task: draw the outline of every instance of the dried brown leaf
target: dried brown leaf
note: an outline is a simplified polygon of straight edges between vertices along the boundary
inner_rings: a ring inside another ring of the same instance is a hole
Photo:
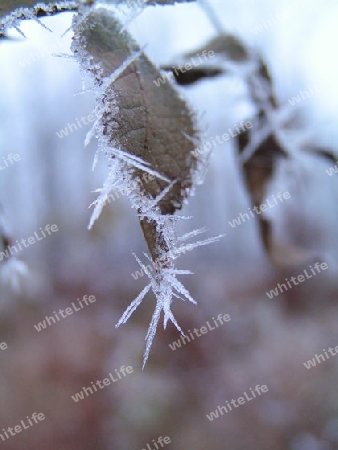
[[[106,105],[118,105],[118,113],[109,108],[102,119],[103,131],[108,140],[108,147],[118,148],[126,154],[140,158],[162,177],[175,182],[171,189],[158,204],[161,214],[172,214],[181,207],[192,185],[193,174],[197,167],[197,158],[192,152],[196,145],[191,141],[197,134],[193,118],[186,105],[169,82],[159,87],[153,82],[162,75],[141,51],[141,55],[129,65],[106,90],[104,101]],[[99,84],[110,77],[131,55],[141,50],[126,31],[121,32],[122,26],[108,11],[100,9],[90,12],[76,27],[74,53],[85,52],[82,56],[90,59],[87,69],[95,76]],[[145,219],[140,222],[153,259],[157,258],[160,251],[165,249],[164,239],[157,234],[155,221]],[[155,198],[168,187],[168,182],[158,178],[144,181],[142,170],[135,168],[132,175],[140,182],[143,196]]]

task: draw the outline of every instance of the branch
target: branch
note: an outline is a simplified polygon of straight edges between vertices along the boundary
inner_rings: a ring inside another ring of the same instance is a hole
[[[68,11],[77,11],[82,6],[89,6],[94,4],[95,0],[62,1],[55,3],[39,3],[35,0],[14,1],[0,0],[0,38],[5,36],[7,29],[14,27],[21,35],[22,33],[19,28],[20,24],[23,20],[35,20],[39,21],[39,18],[49,16]]]

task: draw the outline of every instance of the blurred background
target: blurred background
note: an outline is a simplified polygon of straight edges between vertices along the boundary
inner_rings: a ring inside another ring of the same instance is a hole
[[[92,84],[81,75],[75,60],[53,54],[70,54],[71,31],[62,36],[71,24],[72,14],[66,13],[43,20],[52,33],[32,21],[21,24],[26,40],[14,30],[9,33],[11,40],[0,42],[0,161],[3,167],[8,154],[20,154],[20,160],[0,171],[0,197],[7,231],[13,242],[30,237],[48,224],[56,224],[59,231],[20,252],[18,259],[26,264],[28,272],[21,277],[21,291],[13,289],[4,275],[1,282],[0,342],[7,342],[8,349],[0,351],[1,429],[13,426],[35,411],[45,413],[46,420],[0,444],[6,449],[123,450],[153,448],[158,436],[170,436],[172,449],[291,450],[329,450],[338,448],[338,357],[334,357],[308,370],[302,364],[329,347],[338,345],[337,273],[338,255],[337,174],[330,176],[325,171],[334,164],[320,155],[299,152],[279,166],[268,188],[267,197],[288,190],[292,198],[269,212],[276,241],[311,252],[327,263],[330,269],[270,300],[266,293],[287,277],[296,276],[310,265],[272,265],[263,248],[255,218],[233,228],[228,224],[251,206],[232,139],[214,148],[205,180],[181,213],[194,218],[178,223],[178,235],[205,226],[208,236],[227,234],[220,242],[188,252],[179,260],[179,268],[192,270],[194,275],[181,278],[199,305],[176,302],[172,308],[183,331],[199,328],[219,314],[230,314],[231,321],[175,351],[168,346],[180,336],[170,323],[166,331],[159,328],[146,368],[141,370],[145,336],[156,300],[150,295],[126,325],[116,331],[115,325],[125,309],[147,283],[145,276],[135,280],[132,274],[139,269],[131,251],[139,255],[147,249],[136,215],[123,196],[107,205],[91,231],[86,230],[91,212],[88,208],[107,175],[106,159],[101,159],[94,173],[91,168],[97,142],[84,149],[84,140],[89,124],[61,138],[56,133],[92,113],[95,103],[92,91],[79,95],[84,82],[88,90]],[[338,99],[336,51],[338,7],[334,0],[270,2],[266,0],[210,1],[225,30],[234,33],[262,56],[271,74],[275,95],[281,105],[290,106],[288,100],[315,83],[324,82],[325,88],[294,106],[299,118],[295,140],[307,135],[313,144],[336,151],[338,139],[336,120]],[[200,5],[183,5],[148,8],[127,27],[157,66],[169,64],[188,51],[202,47],[216,32]],[[224,75],[179,88],[197,115],[204,140],[224,133],[253,112],[244,86],[232,77]],[[228,400],[237,398],[257,384],[268,385],[268,393],[211,422],[205,416]],[[71,396],[98,379],[102,380],[122,365],[133,367],[134,373],[75,404]],[[38,333],[34,325],[85,295],[94,295],[98,301]],[[287,8],[293,8],[287,19],[275,19]],[[9,261],[0,261],[0,272],[7,274]],[[272,26],[263,23],[274,18]]]

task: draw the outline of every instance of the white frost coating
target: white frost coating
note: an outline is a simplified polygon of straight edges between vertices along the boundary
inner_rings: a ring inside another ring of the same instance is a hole
[[[174,227],[178,217],[161,216],[161,229],[167,237],[166,243],[170,245],[169,250],[162,253],[158,260],[153,262],[149,255],[143,254],[148,260],[156,265],[156,272],[154,277],[146,264],[142,263],[140,259],[134,254],[134,256],[141,268],[150,280],[150,283],[144,288],[136,299],[131,303],[122,316],[116,326],[117,327],[126,322],[132,314],[142,302],[145,296],[151,288],[156,297],[156,306],[148,330],[146,337],[146,348],[143,359],[143,369],[147,361],[151,347],[162,312],[164,313],[164,328],[166,328],[168,321],[171,321],[180,333],[184,335],[171,311],[171,305],[173,297],[183,300],[188,300],[195,305],[196,303],[189,292],[177,278],[177,275],[188,275],[193,273],[187,270],[179,270],[175,268],[174,261],[178,255],[197,247],[219,241],[222,235],[176,248],[177,242],[187,239],[201,233],[203,230],[195,230],[179,238],[175,238]]]
[[[120,319],[116,326],[117,327],[126,322],[141,303],[148,291],[152,289],[156,297],[156,306],[148,330],[146,337],[146,348],[143,360],[143,369],[148,358],[152,343],[155,336],[158,323],[160,318],[162,310],[164,314],[164,327],[165,329],[169,319],[184,337],[184,334],[171,311],[171,307],[172,297],[175,296],[174,290],[186,297],[190,301],[196,305],[195,301],[181,283],[177,280],[176,276],[178,271],[174,269],[173,261],[169,261],[166,268],[162,265],[154,277],[150,272],[147,266],[142,263],[138,257],[134,254],[137,261],[144,272],[149,277],[150,282],[142,291],[139,295],[130,305]],[[172,220],[170,224],[172,227]]]
[[[0,19],[0,35],[5,33],[4,32],[8,29],[12,27],[16,29],[21,35],[25,37],[23,33],[20,29],[20,25],[22,21],[27,20],[34,20],[36,21],[47,30],[52,31],[44,25],[39,19],[36,12],[43,10],[46,15],[50,15],[55,14],[56,10],[61,12],[62,11],[72,11],[76,10],[79,5],[79,1],[61,1],[48,4],[42,3],[37,3],[34,7],[30,8],[19,8]]]
[[[220,236],[189,244],[182,245],[182,242],[203,232],[205,230],[195,230],[177,239],[174,229],[177,222],[183,217],[161,214],[159,203],[173,187],[177,180],[171,180],[151,167],[150,163],[121,149],[118,142],[113,141],[114,136],[108,136],[104,131],[108,119],[112,130],[114,122],[119,110],[114,94],[114,82],[123,72],[127,67],[141,55],[143,51],[138,51],[126,59],[124,63],[108,77],[103,77],[103,69],[98,64],[94,64],[93,59],[86,49],[85,39],[76,34],[76,26],[81,27],[86,15],[80,21],[74,25],[75,33],[72,48],[73,53],[79,62],[82,70],[88,72],[93,76],[96,93],[97,105],[95,110],[96,120],[92,129],[87,136],[86,143],[95,135],[98,140],[98,151],[95,157],[96,162],[99,153],[104,153],[108,159],[109,173],[102,189],[97,190],[101,193],[98,198],[93,204],[95,208],[90,220],[89,227],[97,220],[108,197],[110,192],[114,189],[124,190],[129,198],[132,208],[136,209],[139,218],[153,224],[156,228],[156,235],[161,238],[161,246],[157,245],[156,252],[158,256],[157,261],[153,261],[149,255],[145,255],[148,260],[156,266],[154,273],[135,255],[136,260],[150,281],[131,303],[122,316],[116,326],[117,327],[126,322],[141,303],[151,289],[156,298],[156,306],[146,336],[146,347],[143,360],[144,369],[162,312],[164,316],[164,329],[170,320],[180,333],[184,335],[171,310],[172,299],[178,298],[196,304],[189,292],[177,278],[178,275],[189,275],[191,271],[175,269],[175,260],[181,255],[194,248],[220,240]],[[140,180],[134,178],[135,171],[141,171],[148,173],[169,184],[154,198],[146,194]],[[193,184],[196,185],[197,170],[192,168]],[[192,192],[190,187],[186,192]]]

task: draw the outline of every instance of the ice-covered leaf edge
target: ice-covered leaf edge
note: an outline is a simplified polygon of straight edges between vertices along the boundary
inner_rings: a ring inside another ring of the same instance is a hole
[[[88,14],[74,19],[74,28],[75,34],[72,49],[83,70],[90,73],[93,77],[97,92],[96,121],[90,136],[97,136],[99,143],[99,151],[104,152],[108,158],[110,166],[110,171],[98,201],[97,208],[94,212],[90,225],[98,218],[101,209],[111,190],[117,187],[125,189],[129,196],[131,206],[137,210],[140,220],[144,220],[155,228],[158,237],[157,260],[156,274],[152,275],[137,257],[137,260],[151,281],[130,305],[122,316],[117,326],[125,322],[136,309],[151,288],[156,298],[156,307],[146,337],[146,348],[143,360],[143,367],[145,366],[162,311],[164,315],[164,328],[171,321],[179,332],[183,333],[172,313],[171,308],[173,297],[179,297],[179,293],[191,302],[195,303],[190,294],[177,278],[178,274],[188,274],[188,271],[177,270],[175,264],[178,255],[187,251],[181,247],[177,251],[177,243],[184,238],[176,238],[174,226],[179,217],[161,213],[159,203],[174,184],[176,180],[167,180],[167,187],[155,198],[146,198],[137,187],[137,180],[133,179],[133,167],[155,174],[156,177],[161,178],[161,174],[151,169],[147,162],[127,154],[119,149],[109,146],[108,138],[103,132],[103,125],[101,120],[105,111],[105,101],[107,90],[127,67],[141,54],[136,51],[112,74],[108,77],[102,77],[103,70],[99,63],[93,64],[92,59],[86,49],[86,43],[80,40],[76,31]],[[203,164],[200,160],[195,169],[194,180],[189,191],[193,191],[195,185],[201,182],[200,168],[204,169]],[[187,245],[187,249],[217,241],[221,236]],[[154,262],[154,253],[148,259]],[[188,237],[193,236],[195,232],[190,232]],[[129,189],[133,182],[133,189]],[[118,111],[118,104],[115,109]]]

